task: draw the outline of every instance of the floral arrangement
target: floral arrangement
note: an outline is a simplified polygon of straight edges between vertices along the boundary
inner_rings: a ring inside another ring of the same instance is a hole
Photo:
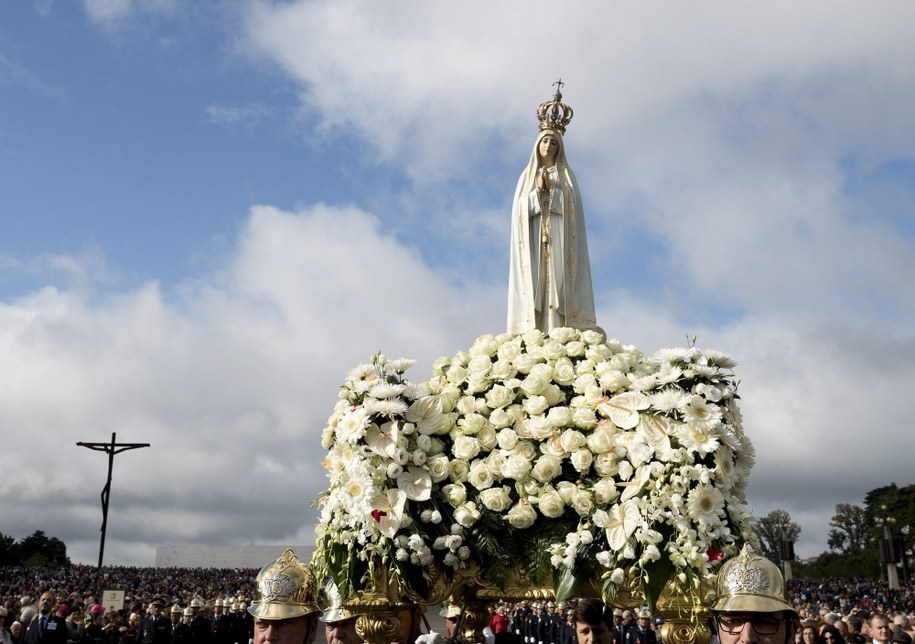
[[[322,437],[330,486],[324,493],[314,563],[320,574],[333,576],[345,597],[364,588],[376,565],[384,566],[401,591],[423,597],[430,570],[457,571],[476,563],[494,583],[503,583],[512,570],[522,569],[532,583],[553,583],[558,599],[578,591],[582,583],[600,579],[605,598],[635,582],[651,606],[670,578],[699,603],[701,583],[712,578],[715,559],[736,553],[744,541],[752,539],[744,490],[755,452],[741,425],[733,360],[721,353],[692,347],[660,350],[653,358],[596,332],[561,328],[548,332],[479,336],[469,351],[435,361],[431,380],[413,385],[403,375],[413,362],[377,356],[350,372]]]

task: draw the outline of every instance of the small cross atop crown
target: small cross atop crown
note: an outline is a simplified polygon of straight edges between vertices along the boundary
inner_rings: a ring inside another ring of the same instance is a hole
[[[555,130],[562,136],[565,132],[566,127],[572,119],[574,110],[562,101],[561,87],[565,85],[560,78],[557,82],[553,83],[557,88],[552,100],[541,103],[537,110],[538,119],[540,124],[538,130]]]

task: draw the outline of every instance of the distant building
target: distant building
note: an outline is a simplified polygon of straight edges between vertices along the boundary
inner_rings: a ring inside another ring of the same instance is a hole
[[[161,546],[157,548],[155,567],[204,568],[249,568],[258,569],[279,557],[286,548],[292,548],[301,561],[310,562],[315,546],[294,546],[286,545],[264,546],[217,546]]]

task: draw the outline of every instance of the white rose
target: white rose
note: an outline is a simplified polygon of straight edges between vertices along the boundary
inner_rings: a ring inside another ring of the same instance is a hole
[[[543,343],[542,351],[542,355],[549,361],[554,363],[565,356],[565,349],[564,344],[553,339],[551,339]]]
[[[601,505],[606,505],[612,502],[620,495],[614,479],[609,478],[605,478],[596,482],[593,487],[596,502]]]
[[[534,416],[529,419],[526,425],[527,433],[529,437],[538,440],[542,440],[546,439],[552,435],[554,430],[553,425],[543,416]]]
[[[452,453],[457,459],[468,460],[472,459],[478,455],[480,451],[480,447],[477,439],[471,436],[467,436],[461,435],[456,438],[452,446]]]
[[[541,495],[538,505],[540,512],[545,516],[549,518],[557,518],[563,515],[565,509],[565,505],[558,493],[554,490],[550,490]]]
[[[533,416],[539,415],[545,412],[548,407],[547,401],[545,397],[538,395],[534,395],[523,399],[521,404],[524,411]]]
[[[573,498],[571,503],[569,504],[578,515],[583,517],[588,516],[593,509],[594,504],[590,494],[583,490],[579,490]]]
[[[486,418],[480,414],[476,413],[472,413],[462,418],[458,423],[461,432],[467,436],[471,436],[478,433],[483,426],[488,422]]]
[[[521,336],[524,343],[528,348],[542,345],[544,338],[543,332],[536,329],[530,329]]]
[[[486,462],[477,460],[471,466],[468,480],[476,489],[481,490],[491,487],[493,484],[493,475],[489,467]]]
[[[557,383],[564,386],[568,386],[573,383],[577,375],[574,367],[571,361],[567,358],[562,358],[554,365],[552,379]]]
[[[497,438],[499,448],[505,450],[513,450],[518,442],[518,435],[512,428],[506,428],[498,431]]]
[[[561,481],[556,484],[557,491],[565,504],[570,504],[574,496],[579,490],[578,485],[569,481]]]
[[[480,517],[480,514],[476,507],[476,504],[472,502],[468,502],[456,509],[454,513],[454,518],[462,527],[472,527]]]
[[[511,341],[502,344],[498,349],[497,354],[497,358],[500,360],[511,361],[521,353],[521,346],[516,342]]]
[[[593,461],[593,455],[588,449],[579,449],[572,453],[570,460],[576,471],[582,474],[586,474],[590,468]]]
[[[559,343],[565,344],[579,337],[579,331],[573,328],[567,327],[554,327],[549,332],[549,337]]]
[[[571,357],[579,357],[585,355],[585,344],[578,340],[572,340],[566,344],[566,354]]]
[[[554,383],[550,383],[543,389],[543,394],[550,406],[555,406],[566,401],[565,394],[559,386]]]
[[[467,395],[462,397],[456,402],[455,409],[462,415],[466,416],[476,412],[476,397],[474,396]]]
[[[529,461],[532,461],[535,457],[537,453],[537,449],[533,443],[529,441],[519,441],[515,448],[515,453],[520,455]]]
[[[441,402],[443,414],[453,411],[457,401],[461,396],[460,389],[453,384],[448,383],[444,386],[438,396],[438,398]]]
[[[528,504],[523,502],[519,502],[508,511],[507,518],[510,525],[517,529],[525,529],[531,526],[536,519],[536,511]]]
[[[581,374],[576,377],[572,384],[572,387],[575,392],[579,394],[584,394],[589,387],[596,387],[597,385],[595,378],[592,374]]]
[[[595,384],[596,385],[590,385],[586,387],[583,393],[585,400],[588,405],[596,405],[607,399],[603,391],[599,385]]]
[[[538,357],[525,353],[519,355],[513,359],[512,363],[515,370],[521,374],[528,374],[533,366],[538,363]]]
[[[467,378],[467,369],[460,365],[456,364],[452,364],[448,368],[445,375],[448,382],[457,385],[462,383]]]
[[[604,342],[605,338],[604,335],[597,331],[593,330],[586,330],[581,332],[581,337],[582,341],[589,345],[598,344]]]
[[[511,506],[512,502],[509,493],[510,488],[506,486],[494,487],[483,490],[480,494],[480,500],[485,507],[492,511],[502,513],[508,510]]]
[[[461,459],[455,459],[450,461],[449,467],[451,479],[457,482],[465,482],[469,474],[469,465],[468,461]]]
[[[505,407],[512,403],[514,396],[514,392],[506,386],[497,384],[492,386],[485,396],[486,402],[489,407],[493,409],[497,409]]]
[[[577,427],[584,429],[591,429],[595,427],[597,423],[597,418],[594,410],[588,407],[582,405],[580,406],[575,406],[573,410],[572,420],[572,424]]]
[[[515,420],[513,414],[504,409],[496,409],[490,414],[489,421],[493,428],[497,430],[514,425]]]
[[[506,459],[502,452],[498,450],[494,450],[485,458],[493,474],[494,478],[500,479],[503,478],[502,467]]]
[[[482,451],[491,451],[496,446],[497,440],[497,435],[495,430],[488,422],[487,425],[483,427],[477,436],[478,442]]]
[[[471,375],[478,378],[487,376],[492,366],[492,361],[488,355],[478,355],[471,359],[468,365],[468,370]]]
[[[559,428],[568,427],[571,423],[572,413],[569,407],[564,406],[550,407],[547,417],[550,424],[555,428]],[[584,437],[582,435],[582,442],[584,441]]]
[[[485,334],[478,337],[475,341],[469,352],[471,356],[490,355],[495,354],[499,347],[500,343],[498,339],[491,334]]]
[[[618,471],[616,455],[611,452],[607,452],[596,455],[593,464],[594,469],[596,473],[603,477],[610,477],[616,475]]]
[[[417,466],[421,466],[427,462],[427,456],[426,452],[420,449],[416,449],[412,454],[412,460],[413,464]]]
[[[490,373],[491,377],[498,380],[506,380],[511,377],[516,373],[516,370],[512,360],[508,359],[500,359],[493,363]]]
[[[586,437],[580,432],[576,430],[566,429],[560,436],[560,442],[562,447],[566,452],[571,453],[585,446],[587,442]],[[559,408],[552,408],[551,411]],[[568,408],[565,408],[568,412]]]
[[[443,487],[442,491],[445,497],[453,507],[460,507],[466,500],[466,490],[462,484],[448,484]]]
[[[561,461],[557,458],[545,455],[538,459],[531,472],[532,476],[539,481],[546,483],[552,480],[561,474]]]
[[[530,460],[523,455],[515,453],[508,457],[502,467],[502,473],[504,477],[519,480],[524,479],[530,471],[532,466]]]
[[[540,394],[544,391],[549,381],[538,375],[532,371],[522,380],[521,387],[522,390],[528,397]]]
[[[606,425],[599,425],[587,438],[587,446],[594,454],[600,454],[608,452],[612,449],[614,441],[613,439],[614,433],[610,431]]]
[[[566,457],[566,451],[563,449],[558,435],[551,434],[548,439],[543,441],[540,445],[540,451],[546,455],[561,459]]]

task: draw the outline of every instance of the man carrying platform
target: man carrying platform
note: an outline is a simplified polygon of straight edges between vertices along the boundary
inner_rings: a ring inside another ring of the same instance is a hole
[[[792,644],[799,625],[798,613],[787,603],[783,577],[777,566],[759,555],[747,543],[737,557],[726,562],[718,574],[717,585],[717,599],[711,609],[714,626],[721,644]]]
[[[247,610],[254,617],[254,644],[311,644],[315,639],[320,611],[317,604],[317,588],[313,574],[309,567],[298,561],[293,549],[287,549],[276,561],[264,567],[256,577],[256,598]]]

